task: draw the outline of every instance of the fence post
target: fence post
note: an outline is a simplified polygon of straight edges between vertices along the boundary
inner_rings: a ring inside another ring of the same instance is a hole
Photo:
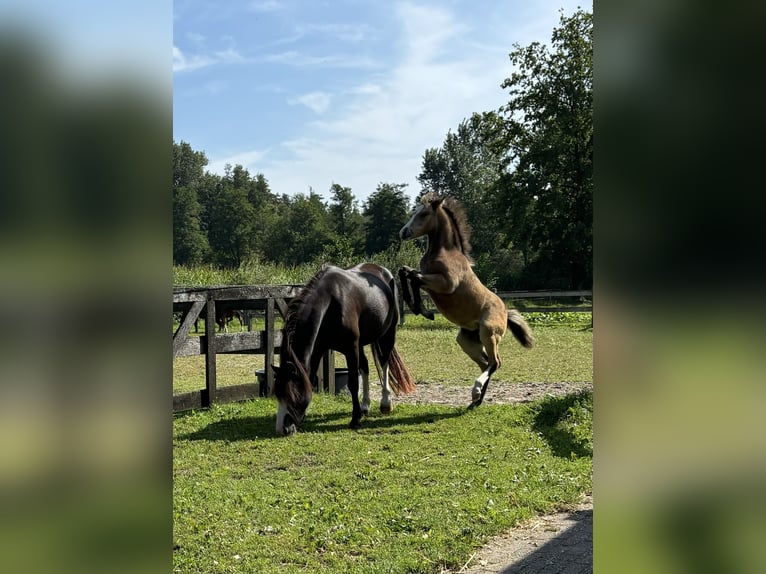
[[[274,297],[269,297],[266,302],[265,321],[264,353],[265,357],[265,375],[268,392],[268,396],[273,396],[274,392],[274,373],[271,367],[274,362],[275,332]]]
[[[205,321],[206,351],[205,357],[206,377],[206,390],[202,397],[202,407],[209,407],[215,402],[216,394],[216,345],[215,334],[216,330],[215,313],[215,302],[210,293],[208,293],[207,297]]]

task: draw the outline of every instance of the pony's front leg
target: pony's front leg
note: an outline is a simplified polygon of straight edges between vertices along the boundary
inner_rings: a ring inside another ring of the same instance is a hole
[[[359,351],[358,348],[354,357],[350,354],[346,355],[348,370],[348,386],[352,399],[352,418],[349,427],[354,430],[361,428],[361,423],[362,411],[359,399]]]
[[[422,282],[420,278],[420,272],[414,269],[405,266],[399,272],[403,287],[403,294],[407,303],[414,314],[419,314],[430,320],[434,320],[434,316],[433,312],[424,308],[422,300],[422,295],[420,289]],[[410,287],[412,290],[412,296],[413,300],[411,304],[408,299]]]

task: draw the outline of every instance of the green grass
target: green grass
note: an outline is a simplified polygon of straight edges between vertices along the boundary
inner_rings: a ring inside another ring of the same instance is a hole
[[[483,406],[473,411],[440,406],[396,405],[393,415],[383,416],[374,410],[357,433],[347,429],[351,409],[350,398],[315,395],[302,432],[290,438],[275,438],[275,400],[261,399],[175,415],[174,424],[174,572],[287,573],[437,573],[446,568],[458,569],[487,538],[532,515],[564,507],[591,488],[592,440],[592,395],[585,393],[525,405]]]
[[[529,318],[536,340],[535,348],[527,350],[521,347],[509,333],[500,345],[501,367],[492,379],[498,382],[577,382],[593,380],[592,352],[593,348],[593,332],[581,326],[589,324],[590,314],[576,313],[539,313],[550,317]],[[455,340],[457,329],[440,315],[432,322],[419,317],[408,316],[397,336],[397,348],[417,381],[470,386],[478,373],[477,367],[462,351]],[[255,370],[265,368],[263,355],[217,355],[217,384],[223,386],[255,381]],[[204,356],[178,357],[174,362],[174,392],[179,393],[205,388]],[[336,366],[343,367],[346,363],[341,355],[336,354]],[[567,315],[586,315],[588,323],[578,318],[567,319]],[[239,328],[238,322],[234,321],[234,331]],[[564,316],[564,321],[557,319],[558,314]]]

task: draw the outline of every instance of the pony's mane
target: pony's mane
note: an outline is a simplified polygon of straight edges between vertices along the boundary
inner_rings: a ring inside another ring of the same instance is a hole
[[[301,309],[304,307],[308,298],[313,292],[317,284],[327,272],[329,267],[326,263],[320,269],[306,284],[300,292],[294,297],[289,302],[285,319],[284,332],[288,339],[291,339],[296,330]]]
[[[442,206],[449,217],[456,231],[461,248],[464,254],[470,259],[471,248],[470,239],[472,230],[461,202],[453,197],[439,194],[433,192],[429,192],[421,197],[421,203],[425,206],[438,199],[443,199]]]
[[[307,303],[307,299],[312,295],[317,284],[328,270],[328,265],[323,265],[317,273],[311,278],[297,295],[291,299],[288,305],[283,332],[280,363],[284,367],[283,361],[288,361],[294,364],[300,377],[299,386],[289,385],[284,391],[288,409],[299,402],[303,396],[311,393],[312,385],[308,374],[294,350],[292,345],[294,336],[300,322],[300,312]]]

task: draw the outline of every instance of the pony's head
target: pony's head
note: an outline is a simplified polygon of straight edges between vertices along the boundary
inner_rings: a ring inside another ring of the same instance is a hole
[[[408,240],[417,238],[428,234],[436,227],[438,223],[436,215],[438,210],[446,197],[433,194],[427,194],[421,198],[421,205],[416,208],[409,221],[400,230],[399,235],[402,240]]]
[[[441,236],[441,247],[450,244],[461,250],[470,261],[471,244],[470,243],[471,229],[462,205],[458,200],[450,196],[430,192],[421,197],[421,205],[416,208],[410,219],[399,232],[400,239],[405,240],[414,239],[425,235],[434,238],[439,234],[439,230],[447,234]]]
[[[303,421],[312,397],[312,386],[307,373],[298,361],[288,360],[279,367],[272,365],[275,375],[275,395],[278,400],[278,408],[276,424],[276,434],[287,436],[295,434]]]

